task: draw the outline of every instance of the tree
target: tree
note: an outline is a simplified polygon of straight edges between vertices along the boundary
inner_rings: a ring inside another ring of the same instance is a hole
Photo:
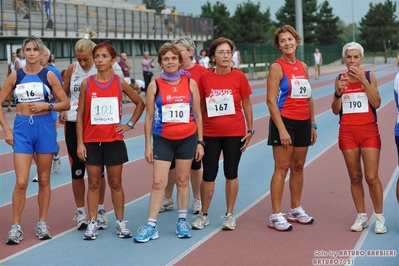
[[[241,4],[237,5],[235,13],[231,20],[232,27],[230,28],[235,32],[232,32],[228,35],[233,36],[233,41],[240,43],[262,43],[268,41],[267,29],[269,29],[272,25],[270,10],[268,7],[264,13],[260,12],[260,3],[255,4],[248,0],[248,2]]]
[[[339,35],[343,32],[338,23],[340,19],[332,13],[333,8],[329,6],[329,2],[326,0],[324,0],[317,13],[317,24],[315,29],[315,33],[317,40],[317,45],[328,45],[339,41]]]
[[[360,23],[360,35],[361,39],[365,41],[365,47],[371,49],[374,45],[374,50],[377,51],[381,47],[385,54],[385,63],[387,63],[387,42],[394,36],[398,34],[399,22],[395,19],[397,19],[396,10],[396,3],[391,0],[387,0],[384,4],[380,3],[374,4],[370,2],[370,8],[367,14],[361,19]]]
[[[315,31],[317,19],[317,14],[316,16],[317,8],[317,0],[302,0],[302,8],[304,16],[303,17],[303,27],[304,33],[303,40],[304,44],[316,44],[317,40],[315,36]],[[295,4],[295,0],[285,0],[285,5],[278,10],[275,15],[278,21],[278,25],[281,26],[285,24],[288,24],[296,28]]]
[[[230,38],[232,37],[228,35],[230,31],[230,27],[231,23],[230,18],[230,14],[226,6],[218,1],[212,7],[208,0],[205,5],[201,6],[202,12],[200,16],[200,17],[213,19],[214,31],[214,38],[225,37]]]
[[[165,4],[165,0],[143,0],[143,4],[145,4],[147,9],[153,9],[159,12],[163,9],[163,5]]]

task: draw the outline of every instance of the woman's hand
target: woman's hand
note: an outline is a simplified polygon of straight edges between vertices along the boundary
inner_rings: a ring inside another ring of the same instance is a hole
[[[282,147],[286,149],[287,149],[292,145],[292,141],[290,136],[286,130],[283,130],[285,131],[279,133],[281,144]]]
[[[145,151],[145,158],[148,163],[152,165],[153,165],[154,161],[153,156],[153,149],[151,148],[146,148]]]
[[[86,161],[87,155],[87,151],[85,145],[83,144],[79,145],[78,143],[77,150],[77,155],[80,160],[85,161]]]
[[[67,112],[60,112],[59,115],[58,119],[60,124],[64,124],[68,121],[67,116]]]
[[[253,134],[251,133],[247,133],[241,140],[241,142],[245,142],[241,148],[240,147],[241,152],[244,152],[248,146]]]
[[[349,78],[345,76],[344,78],[343,74],[338,82],[338,85],[337,94],[340,95],[342,94],[344,88],[348,86],[348,82]]]
[[[201,144],[197,144],[196,152],[195,157],[196,162],[202,161],[201,160],[204,155],[204,148]]]

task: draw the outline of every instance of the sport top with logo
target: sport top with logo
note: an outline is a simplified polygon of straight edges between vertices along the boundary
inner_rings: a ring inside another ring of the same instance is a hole
[[[204,136],[215,137],[221,136],[225,137],[238,136],[244,136],[246,133],[246,127],[241,103],[243,99],[248,98],[252,93],[251,89],[245,74],[232,68],[232,71],[223,75],[215,74],[213,70],[208,70],[201,75],[199,85],[200,98],[205,101],[207,110],[204,118],[203,119],[203,131]]]
[[[368,100],[363,84],[360,82],[348,82],[348,86],[344,88],[342,92],[343,94],[341,99],[342,103],[341,112],[340,125],[363,125],[375,122],[376,120],[376,112],[374,108],[369,104]],[[345,77],[345,73],[341,75]]]
[[[172,140],[177,140],[186,138],[194,134],[197,129],[194,120],[194,116],[191,109],[192,105],[192,96],[190,88],[190,79],[185,76],[181,76],[181,80],[179,84],[171,85],[161,78],[157,78],[156,80],[157,89],[158,93],[155,99],[155,108],[153,128],[153,134],[158,135],[164,138]]]
[[[94,64],[93,65],[88,71],[83,70],[83,69],[78,62],[74,62],[73,67],[72,74],[70,78],[70,105],[71,107],[67,114],[68,116],[68,121],[72,122],[76,122],[76,119],[78,107],[78,103],[80,91],[80,88],[83,81],[84,80],[90,76],[93,75],[97,74],[97,70]]]
[[[200,65],[196,64],[193,65],[195,66],[185,71],[188,71],[191,75],[190,74],[190,79],[192,79],[196,81],[197,85],[198,85],[200,78],[201,74],[207,71],[208,70],[204,67]]]
[[[116,126],[120,123],[122,116],[122,109],[121,98],[122,92],[120,86],[120,81],[118,76],[115,73],[108,82],[100,82],[96,80],[94,75],[86,79],[86,91],[83,138],[84,142],[111,142],[121,140],[123,140],[123,135],[116,132]]]
[[[280,82],[279,89],[276,101],[282,117],[288,118],[294,120],[305,120],[309,119],[310,115],[309,108],[308,99],[311,95],[311,87],[308,80],[307,74],[303,66],[301,61],[297,59],[294,64],[289,63],[281,59],[277,59],[275,62],[279,64],[282,67],[283,77]]]
[[[20,69],[17,70],[17,78],[14,89],[14,95],[16,99],[16,104],[20,103],[35,102],[49,102],[49,97],[52,92],[51,87],[48,81],[47,82],[47,77],[49,70],[43,68],[39,73],[35,74],[26,74],[21,67]]]
[[[395,77],[394,82],[394,95],[396,106],[398,112],[396,124],[395,129],[395,136],[399,136],[399,71],[398,71]]]

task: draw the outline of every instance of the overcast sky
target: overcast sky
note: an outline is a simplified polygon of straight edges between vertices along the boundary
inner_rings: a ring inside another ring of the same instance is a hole
[[[333,13],[348,24],[352,23],[352,21],[358,23],[361,19],[369,11],[369,3],[384,3],[385,0],[327,0],[333,9]],[[181,12],[187,15],[192,14],[196,16],[201,14],[201,6],[205,5],[209,1],[212,6],[218,1],[216,0],[164,0],[171,10],[174,5],[179,13]],[[268,7],[270,7],[271,16],[272,20],[275,20],[275,12],[284,5],[285,1],[283,0],[251,0],[253,4],[261,3],[261,12],[265,12]],[[227,7],[232,17],[238,4],[243,4],[249,0],[219,0],[220,3],[224,3]],[[399,18],[399,0],[393,0],[397,6],[397,14]],[[318,0],[318,4],[321,5],[322,0]],[[352,2],[354,7],[352,10]]]

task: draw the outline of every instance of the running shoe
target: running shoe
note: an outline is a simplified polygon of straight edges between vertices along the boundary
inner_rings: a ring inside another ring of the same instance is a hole
[[[38,222],[36,228],[36,236],[38,236],[39,240],[42,240],[51,239],[52,237],[48,229],[50,228],[46,225],[46,222],[42,221],[40,222]]]
[[[179,238],[191,238],[191,234],[189,229],[191,229],[191,225],[184,219],[179,219],[176,225],[176,234],[177,234]]]
[[[105,210],[104,209],[100,209],[98,212],[97,219],[97,225],[99,230],[104,230],[108,228],[108,221]]]
[[[197,199],[194,198],[192,202],[193,212],[193,214],[197,214],[196,215],[200,212],[202,207],[201,200]]]
[[[98,231],[97,222],[93,217],[91,221],[88,225],[84,234],[83,239],[86,240],[95,240],[98,234]]]
[[[367,222],[368,218],[366,214],[362,214],[358,213],[354,224],[351,226],[350,230],[355,232],[359,232],[363,230],[363,229],[368,227],[368,223]]]
[[[75,215],[73,219],[73,220],[77,221],[77,229],[79,230],[87,228],[88,222],[87,216],[82,211],[78,210]]]
[[[375,233],[378,234],[383,234],[387,232],[387,229],[385,225],[385,218],[383,214],[375,214],[376,220],[375,229]]]
[[[209,219],[207,215],[205,215],[200,211],[196,219],[191,225],[193,229],[197,229],[200,230],[204,228],[204,227],[209,225]]]
[[[36,172],[36,175],[33,177],[32,182],[38,182],[38,176]]]
[[[298,208],[292,209],[289,210],[288,221],[291,222],[296,222],[302,224],[310,224],[314,222],[314,218],[306,214],[306,213],[300,205]]]
[[[164,198],[159,212],[161,213],[161,212],[173,210],[174,206],[173,198],[171,199]]]
[[[222,227],[222,230],[234,230],[236,227],[236,222],[235,218],[232,213],[229,213],[224,216],[221,217],[225,219],[224,220]]]
[[[20,225],[12,225],[8,235],[8,237],[6,241],[6,244],[12,245],[13,244],[19,244],[20,241],[23,240],[23,236],[22,235],[23,233],[21,229]]]
[[[276,229],[278,231],[288,231],[292,229],[293,228],[291,224],[287,222],[286,218],[284,216],[285,214],[281,213],[271,214],[270,217],[268,227],[272,229]]]
[[[60,172],[62,166],[61,164],[61,160],[59,159],[54,159],[53,162],[53,171],[56,173]]]
[[[154,240],[159,238],[159,235],[157,227],[153,227],[149,224],[145,225],[147,226],[141,226],[137,231],[138,233],[139,234],[134,237],[134,241],[137,242],[144,243],[149,241],[150,240]]]
[[[127,227],[126,223],[128,222],[126,221],[118,221],[120,220],[116,221],[116,235],[117,233],[120,238],[130,238],[132,237],[132,233],[131,232]]]

